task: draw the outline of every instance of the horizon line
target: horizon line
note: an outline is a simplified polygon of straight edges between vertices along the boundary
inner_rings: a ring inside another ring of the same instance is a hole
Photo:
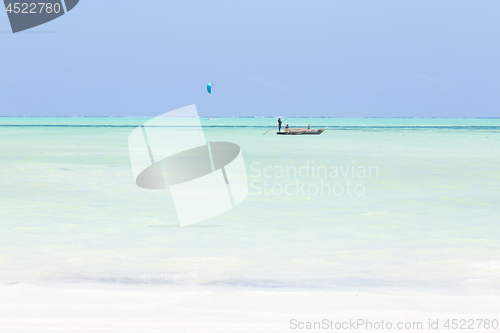
[[[324,116],[292,116],[288,118],[324,118],[333,119],[331,118],[340,119],[500,119],[500,115],[499,117],[392,117],[388,116],[376,117],[360,117]],[[0,116],[0,118],[153,118],[158,116],[94,116],[96,115],[88,116],[25,116]],[[214,117],[223,118],[278,118],[281,116],[219,116],[215,115],[213,116],[200,116],[197,118],[216,118]],[[175,117],[178,118],[193,118],[191,117]]]

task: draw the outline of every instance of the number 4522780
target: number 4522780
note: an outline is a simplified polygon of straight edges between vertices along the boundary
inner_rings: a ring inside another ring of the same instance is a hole
[[[11,3],[7,6],[6,10],[9,14],[13,13],[16,14],[38,14],[45,13],[49,14],[54,13],[58,14],[61,10],[61,5],[58,3],[53,4],[51,3]]]

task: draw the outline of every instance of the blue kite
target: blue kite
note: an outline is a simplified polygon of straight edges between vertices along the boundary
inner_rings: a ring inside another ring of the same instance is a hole
[[[210,93],[211,95],[213,83],[208,83],[207,85],[207,89],[208,93]]]

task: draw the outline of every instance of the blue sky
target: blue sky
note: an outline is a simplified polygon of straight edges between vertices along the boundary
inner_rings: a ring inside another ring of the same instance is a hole
[[[500,1],[250,1],[202,1],[126,0],[116,1],[82,0],[74,10],[58,19],[23,33],[11,34],[7,14],[0,14],[0,115],[62,116],[155,115],[195,102],[201,115],[242,116],[269,116],[273,115],[351,117],[500,117],[500,30]],[[206,93],[207,82],[215,83],[212,96]]]

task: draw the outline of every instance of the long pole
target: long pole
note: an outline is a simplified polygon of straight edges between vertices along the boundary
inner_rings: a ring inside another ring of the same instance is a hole
[[[277,127],[276,125],[275,127],[274,127],[270,129],[264,133],[262,134],[264,135],[268,133],[270,131]],[[284,122],[290,118],[289,116],[288,118],[287,118],[281,122]]]

